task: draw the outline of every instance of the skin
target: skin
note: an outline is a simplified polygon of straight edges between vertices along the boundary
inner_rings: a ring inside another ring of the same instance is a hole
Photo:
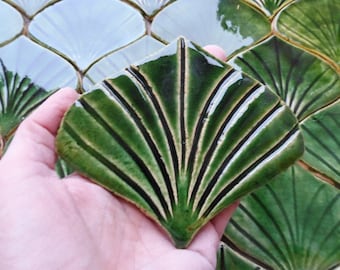
[[[230,217],[237,206],[237,203],[224,210],[201,230],[187,249],[176,249],[164,231],[132,205],[113,195],[106,190],[77,174],[72,175],[60,182],[54,170],[56,159],[54,144],[56,133],[65,112],[77,98],[78,94],[70,88],[64,88],[52,96],[22,122],[6,154],[0,162],[0,269],[92,269],[123,269],[127,270],[132,269],[215,269],[217,248],[219,240]],[[208,48],[210,52],[221,58],[220,49]]]

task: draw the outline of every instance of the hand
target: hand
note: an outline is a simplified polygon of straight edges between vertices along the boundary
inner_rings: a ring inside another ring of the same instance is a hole
[[[64,88],[52,96],[28,117],[20,126],[7,152],[0,163],[0,269],[69,269],[73,270],[140,269],[215,269],[216,252],[220,238],[229,219],[236,206],[236,203],[218,215],[201,230],[187,249],[176,249],[167,236],[160,228],[132,205],[113,195],[99,186],[76,174],[72,175],[61,181],[56,174],[54,169],[56,158],[54,146],[55,136],[61,120],[65,112],[77,98],[78,94],[70,88]],[[208,49],[215,54],[216,48]]]

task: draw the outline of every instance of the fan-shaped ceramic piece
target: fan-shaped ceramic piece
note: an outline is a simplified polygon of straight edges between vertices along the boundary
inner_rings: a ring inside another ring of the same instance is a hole
[[[49,92],[33,83],[30,78],[26,76],[22,78],[18,73],[15,73],[7,69],[7,68],[0,57],[0,158],[12,136],[14,131],[22,120],[36,107],[48,97],[53,91]]]
[[[237,56],[233,61],[232,65],[246,73],[269,87],[281,97],[295,114],[300,121],[306,118],[315,112],[339,99],[340,93],[340,78],[339,74],[327,64],[314,56],[304,51],[294,47],[275,37],[273,37],[264,42],[241,55]]]
[[[11,39],[20,34],[21,29],[22,30],[24,22],[19,12],[18,12],[13,8],[5,2],[1,1],[0,4],[0,16],[1,20],[0,29],[0,45],[2,45],[1,43],[7,42]]]
[[[135,62],[140,59],[142,59],[151,54],[161,49],[165,45],[154,39],[149,36],[145,36],[137,41],[103,58],[92,66],[86,73],[83,82],[83,87],[87,90],[91,88],[96,84],[111,75],[116,73],[120,71],[130,64]]]
[[[305,143],[305,151],[302,160],[310,167],[319,172],[324,176],[328,176],[328,178],[334,180],[332,184],[340,189],[340,145],[340,98],[338,101],[331,106],[327,106],[322,110],[308,118],[301,124],[301,128]]]
[[[14,132],[17,127],[25,117],[52,93],[59,88],[65,85],[73,87],[77,86],[77,78],[76,73],[72,66],[62,58],[22,36],[4,47],[0,47],[0,157],[8,145]],[[51,73],[51,66],[53,66],[53,73]]]
[[[280,9],[284,5],[288,3],[290,1],[288,0],[245,0],[245,1],[248,5],[254,7],[252,8],[257,9],[269,17],[270,16]]]
[[[26,13],[27,15],[32,16],[45,7],[50,4],[54,2],[56,2],[59,0],[11,0],[9,1],[13,3],[16,5]]]
[[[262,85],[214,58],[195,45],[181,38],[177,42],[172,43],[158,54],[151,57],[141,64],[130,66],[114,78],[105,80],[98,88],[81,96],[66,114],[57,136],[57,147],[59,154],[77,170],[114,193],[133,203],[163,227],[168,233],[177,247],[186,247],[200,228],[223,209],[239,198],[263,184],[295,161],[303,153],[303,143],[296,119],[288,107],[283,104],[277,95],[268,90]]]
[[[318,1],[320,0],[311,0],[307,1],[300,1],[292,2],[287,8],[283,10],[278,19],[276,28],[281,37],[292,43],[320,57],[325,58],[326,61],[333,64],[334,68],[339,72],[340,68],[339,24],[340,18],[340,2],[336,0]]]
[[[90,65],[99,58],[106,54],[123,46],[143,36],[145,32],[144,23],[142,16],[129,6],[121,1],[103,0],[97,0],[95,4],[90,0],[82,0],[81,3],[76,0],[70,0],[68,1],[60,1],[34,17],[29,27],[30,34],[38,41],[46,44],[76,63],[81,70],[85,70]]]
[[[145,13],[149,15],[153,15],[155,13],[170,1],[171,0],[131,0],[129,1],[133,2],[141,8]]]
[[[258,263],[265,269],[308,269],[312,270],[327,269],[339,269],[340,261],[339,244],[340,226],[339,216],[340,208],[340,195],[338,190],[323,182],[299,166],[295,165],[276,177],[274,181],[254,192],[242,200],[239,207],[233,216],[226,230],[223,240],[231,246],[245,262],[249,259]],[[245,267],[233,269],[250,269]]]
[[[21,78],[26,77],[30,78],[34,83],[47,90],[55,90],[66,85],[75,88],[77,85],[77,76],[76,72],[70,64],[66,60],[50,51],[40,46],[23,36],[22,36],[4,47],[0,47],[0,57],[7,69],[18,74]],[[51,67],[53,67],[53,72],[51,72]]]

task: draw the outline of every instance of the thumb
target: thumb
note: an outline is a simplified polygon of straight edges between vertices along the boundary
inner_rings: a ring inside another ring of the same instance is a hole
[[[46,165],[53,170],[54,168],[56,160],[55,149],[55,137],[62,118],[64,114],[74,101],[77,99],[78,95],[72,88],[63,88],[51,96],[21,123],[17,130],[13,140],[2,161],[11,160],[19,165],[35,163],[37,165]]]

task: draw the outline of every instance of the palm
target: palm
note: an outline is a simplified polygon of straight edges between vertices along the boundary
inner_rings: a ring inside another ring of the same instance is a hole
[[[58,180],[53,171],[42,166],[36,165],[36,171],[40,171],[39,175],[23,166],[21,171],[10,171],[6,173],[7,167],[1,169],[11,179],[25,179],[14,186],[3,179],[5,184],[0,197],[3,205],[10,201],[10,197],[18,198],[14,204],[8,204],[9,212],[0,224],[0,234],[4,245],[7,240],[6,250],[0,253],[0,257],[17,257],[22,265],[30,268],[45,269],[53,262],[56,268],[83,269],[158,269],[213,269],[216,253],[216,248],[221,232],[221,226],[225,221],[225,217],[220,217],[220,226],[218,218],[206,226],[199,234],[187,250],[177,250],[163,231],[155,224],[141,213],[133,206],[120,199],[113,196],[102,188],[76,175],[62,181]],[[17,269],[7,262],[7,264],[0,265],[2,269]],[[13,224],[23,224],[20,226],[13,226]],[[225,211],[224,216],[230,214]],[[8,241],[15,239],[15,242]]]
[[[190,247],[186,250],[177,250],[163,231],[154,223],[137,210],[135,207],[124,201],[113,196],[103,189],[89,182],[84,181],[78,177],[74,177],[64,182],[67,187],[71,192],[81,216],[85,222],[91,236],[94,241],[93,244],[99,251],[109,269],[115,269],[119,266],[123,269],[141,269],[153,266],[155,270],[163,264],[163,269],[174,269],[174,262],[179,264],[175,266],[182,267],[187,266],[187,269],[198,269],[203,266],[213,269],[216,254],[215,251],[219,236],[213,223],[207,225]],[[179,256],[187,257],[186,260],[179,259]],[[208,247],[212,245],[215,247]]]
[[[1,177],[0,202],[0,269],[98,269],[102,270],[111,269],[214,269],[217,245],[228,219],[237,205],[234,205],[224,211],[201,230],[188,248],[180,250],[175,248],[165,233],[154,223],[133,206],[98,186],[77,175],[73,175],[62,181],[58,179],[54,169],[56,159],[54,146],[55,136],[60,122],[66,110],[76,100],[77,95],[73,90],[64,89],[54,95],[37,109],[30,117],[21,124],[11,145],[0,164]],[[216,48],[209,48],[218,55]]]

